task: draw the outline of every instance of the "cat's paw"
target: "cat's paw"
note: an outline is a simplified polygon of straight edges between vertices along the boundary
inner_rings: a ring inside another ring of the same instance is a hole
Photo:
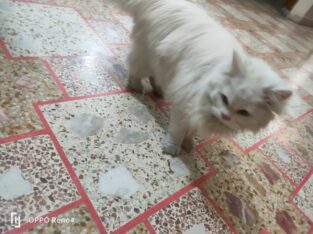
[[[143,93],[144,90],[142,85],[141,83],[141,79],[130,75],[128,79],[128,81],[126,87],[129,89],[131,89],[139,93]]]
[[[162,151],[163,153],[171,155],[175,157],[179,155],[181,149],[180,148],[180,147],[165,140],[163,140],[162,143]]]

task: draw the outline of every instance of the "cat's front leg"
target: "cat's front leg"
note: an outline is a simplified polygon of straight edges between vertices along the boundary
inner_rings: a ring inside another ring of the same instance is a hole
[[[165,137],[162,142],[162,149],[164,153],[169,154],[173,156],[178,156],[181,150],[181,146],[188,132],[188,126],[186,123],[186,119],[182,116],[184,116],[182,112],[174,108],[173,108],[171,112],[171,116],[169,126]]]
[[[182,148],[188,153],[190,153],[193,149],[194,148],[193,135],[191,134],[187,134],[184,139],[182,144]]]

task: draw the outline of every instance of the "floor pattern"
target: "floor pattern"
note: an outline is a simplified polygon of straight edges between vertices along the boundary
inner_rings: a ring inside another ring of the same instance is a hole
[[[198,139],[194,152],[174,158],[161,153],[160,143],[168,123],[170,104],[151,96],[143,96],[126,90],[128,71],[126,57],[131,46],[129,38],[133,23],[131,18],[112,6],[109,0],[80,1],[72,0],[1,0],[0,8],[0,136],[0,233],[128,233],[132,234],[161,233],[201,234],[206,233],[313,233],[313,53],[313,29],[301,26],[287,20],[269,6],[259,1],[231,0],[193,0],[235,36],[251,54],[263,58],[285,79],[294,85],[296,92],[285,115],[278,118],[257,135],[246,133],[230,138],[215,136],[205,140]]]

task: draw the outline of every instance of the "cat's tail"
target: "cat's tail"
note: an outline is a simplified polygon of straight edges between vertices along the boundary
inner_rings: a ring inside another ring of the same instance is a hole
[[[118,6],[118,8],[119,8],[129,14],[133,17],[136,17],[137,14],[141,14],[140,13],[146,6],[151,4],[153,1],[157,1],[155,0],[114,0],[114,4]]]

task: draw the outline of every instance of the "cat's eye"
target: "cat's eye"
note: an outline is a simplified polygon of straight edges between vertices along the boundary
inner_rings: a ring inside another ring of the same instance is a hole
[[[228,99],[224,94],[220,94],[223,102],[226,106],[227,105],[229,104]]]
[[[250,114],[247,110],[241,109],[242,110],[238,110],[237,113],[243,116],[250,116]]]

